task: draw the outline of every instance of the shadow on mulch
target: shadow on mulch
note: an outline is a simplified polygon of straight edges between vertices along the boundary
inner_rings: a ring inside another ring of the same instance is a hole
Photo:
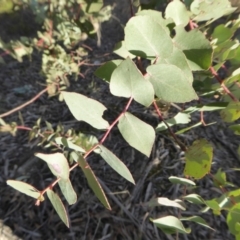
[[[99,179],[112,207],[111,211],[104,208],[89,188],[86,179],[78,168],[71,173],[71,179],[78,196],[77,204],[70,206],[64,201],[70,219],[70,229],[66,228],[59,218],[48,200],[42,202],[40,206],[35,206],[33,199],[18,192],[6,185],[6,179],[16,179],[25,181],[33,185],[37,188],[42,189],[49,185],[54,179],[45,163],[34,157],[34,152],[45,152],[46,150],[38,146],[36,140],[28,142],[28,133],[19,131],[15,137],[1,133],[0,156],[0,217],[6,225],[10,226],[15,234],[25,240],[56,239],[103,239],[109,240],[120,239],[147,239],[175,239],[165,235],[154,227],[149,218],[156,218],[170,214],[177,215],[177,211],[171,208],[158,207],[150,210],[143,204],[153,197],[167,197],[171,199],[180,198],[183,192],[179,186],[170,184],[168,177],[172,175],[181,177],[184,168],[183,153],[166,134],[157,134],[152,153],[149,159],[133,149],[124,141],[115,127],[105,143],[129,168],[136,182],[135,186],[127,182],[110,168],[99,156],[89,155],[88,162]],[[21,64],[8,57],[4,58],[8,64],[0,66],[0,78],[2,85],[0,89],[0,111],[5,112],[27,101],[41,91],[44,78],[39,75],[41,67],[41,57],[34,53],[32,62],[26,59]],[[214,164],[212,170],[214,174],[220,166],[228,172],[228,180],[239,186],[237,173],[231,172],[231,168],[240,166],[239,157],[235,154],[238,146],[239,138],[232,134],[224,123],[217,126],[201,127],[196,130],[191,130],[185,135],[179,136],[188,146],[193,140],[203,137],[207,138],[215,147]],[[75,121],[64,103],[59,102],[55,97],[50,99],[45,95],[21,111],[25,126],[31,127],[38,118],[42,117],[46,120],[56,125],[61,121],[66,128],[92,130],[87,126],[80,124]],[[111,123],[123,107],[126,100],[119,98],[112,98],[109,94],[108,85],[93,76],[94,67],[83,67],[82,72],[86,77],[72,83],[70,90],[83,93],[104,103],[111,110],[106,116]],[[102,44],[99,49],[96,45],[96,40],[89,39],[86,43],[94,49],[89,53],[89,59],[92,63],[97,59],[103,62],[115,56],[111,54],[107,57],[98,58],[106,53],[111,53],[115,43],[123,39],[123,30],[119,22],[112,18],[109,22],[102,24]],[[216,239],[229,240],[234,239],[227,230],[223,214],[219,216],[213,216],[210,212],[203,215],[211,227],[216,228],[215,232],[200,226],[192,225],[192,233],[187,236],[180,235],[178,239]],[[196,191],[207,200],[220,195],[214,187],[211,179],[207,177],[197,183]],[[115,6],[114,14],[124,25],[130,16],[128,0],[123,1],[114,1]],[[156,116],[135,104],[131,110],[142,119],[155,126],[158,122]],[[217,113],[206,115],[205,122],[211,122],[219,118]],[[6,118],[6,121],[14,121],[21,124],[18,114],[16,113]],[[189,206],[186,215],[190,216],[198,212],[199,208]],[[22,94],[12,90],[24,86],[31,86]],[[194,116],[193,122],[198,121],[198,116]],[[97,132],[96,136],[100,138],[102,132]],[[58,187],[54,188],[61,196]],[[1,29],[0,34],[7,34]]]

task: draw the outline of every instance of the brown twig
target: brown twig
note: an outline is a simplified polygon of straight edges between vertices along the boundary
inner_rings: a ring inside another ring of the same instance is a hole
[[[20,110],[30,104],[37,100],[38,98],[46,92],[48,91],[48,87],[45,88],[45,89],[40,92],[34,97],[30,100],[23,104],[7,112],[0,115],[0,119],[1,118],[5,117],[15,112]]]

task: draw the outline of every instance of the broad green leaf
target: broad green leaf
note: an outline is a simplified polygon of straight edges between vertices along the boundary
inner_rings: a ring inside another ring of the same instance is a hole
[[[185,234],[189,234],[191,231],[191,229],[185,229],[181,221],[177,218],[173,216],[166,216],[161,218],[152,220],[153,223],[164,232],[168,234],[179,232]]]
[[[48,189],[47,191],[47,195],[55,210],[60,218],[69,229],[69,221],[67,213],[65,208],[61,200],[57,194],[52,191],[53,190]]]
[[[22,193],[23,193],[29,196],[39,200],[42,201],[44,201],[44,197],[42,196],[41,195],[40,191],[35,188],[29,184],[26,183],[21,181],[11,180],[7,180],[7,185],[8,185]]]
[[[206,221],[202,218],[198,216],[190,216],[192,217],[188,217],[180,218],[181,221],[189,221],[197,223],[200,225],[210,229],[214,231],[215,231],[214,229],[209,226],[208,225]]]
[[[174,0],[168,4],[165,13],[165,17],[168,18],[172,18],[174,21],[176,25],[181,25],[186,26],[188,23],[190,19],[189,15],[190,15],[186,8],[186,6],[179,0]]]
[[[196,194],[190,194],[182,197],[184,198],[184,199],[191,203],[196,204],[205,204],[205,202],[202,197]]]
[[[188,62],[185,55],[182,50],[181,50],[176,47],[174,47],[173,52],[167,58],[161,59],[158,60],[157,63],[162,63],[174,65],[180,69],[185,76],[189,83],[192,83],[193,81],[193,75]]]
[[[187,176],[193,177],[197,179],[203,178],[204,176],[210,172],[213,155],[213,148],[210,143],[206,141],[208,140],[203,139],[199,139],[201,140],[196,140],[188,149],[185,156],[186,160],[185,168],[183,173]]]
[[[55,141],[58,145],[62,145],[71,149],[84,153],[86,152],[83,148],[77,145],[72,142],[70,141],[72,140],[62,137],[58,137],[54,139],[56,140]]]
[[[179,112],[177,115],[170,119],[164,121],[168,124],[169,128],[170,127],[174,125],[185,124],[189,123],[191,121],[190,117],[191,117],[189,114],[185,113]],[[167,127],[164,122],[162,122],[156,127],[156,131],[162,131],[167,129]]]
[[[96,76],[104,80],[105,81],[110,82],[111,76],[113,72],[122,61],[123,60],[113,60],[109,61],[104,64],[100,67],[94,72],[95,76]]]
[[[223,120],[223,121],[228,122],[232,122],[239,119],[240,117],[240,102],[229,102],[229,103],[226,108],[221,111],[221,113],[220,113]]]
[[[112,74],[110,84],[110,90],[113,95],[118,96],[124,97],[128,98],[133,97],[135,101],[136,101],[145,106],[148,106],[153,102],[154,98],[154,91],[152,86],[150,82],[143,77],[143,76],[136,66],[129,57],[126,60],[122,61],[122,63],[116,68]]]
[[[165,206],[174,207],[178,208],[182,210],[186,210],[186,207],[183,201],[179,199],[171,200],[167,198],[163,197],[158,197],[160,198],[155,198],[150,200],[147,204],[149,207],[161,206]]]
[[[100,151],[101,149],[100,154],[105,161],[119,174],[126,179],[132,183],[135,184],[135,182],[132,176],[132,175],[129,170],[126,166],[119,158],[106,148],[102,145],[99,145]]]
[[[230,2],[227,0],[195,0],[191,5],[191,12],[195,15],[194,20],[197,21],[204,21],[211,20],[211,19],[215,20],[225,15],[228,15],[236,10],[238,8],[232,8]]]
[[[240,222],[240,217],[239,219],[240,213],[240,203],[235,204],[233,207],[232,207],[228,213],[227,218],[227,223],[229,230],[232,234],[240,234],[240,231],[238,225]]]
[[[125,28],[125,40],[128,51],[135,55],[147,58],[157,58],[155,57],[165,58],[171,54],[173,47],[173,42],[166,29],[166,27],[164,27],[153,19],[152,17],[148,16],[135,16],[130,19],[127,24]]]
[[[203,33],[196,29],[192,30],[193,31],[186,32],[186,31],[183,26],[176,26],[175,31],[176,29],[176,35],[173,40],[175,42],[175,46],[182,50],[186,56],[187,59],[190,67],[193,71],[206,70],[211,66],[212,60],[212,47],[209,41],[208,41]]]
[[[235,124],[228,127],[235,133],[233,134],[240,135],[240,124]]]
[[[107,129],[109,126],[108,122],[102,118],[103,112],[107,109],[104,105],[97,101],[89,98],[81,94],[76,93],[72,92],[62,92],[65,101],[74,117],[79,121],[84,121],[96,128],[99,129]]]
[[[221,210],[221,209],[216,199],[211,199],[213,200],[206,200],[205,203],[208,207],[206,208],[207,209],[201,212],[206,212],[208,209],[209,208],[213,210],[214,214],[219,215]]]
[[[170,182],[175,184],[190,185],[194,186],[196,185],[195,182],[192,181],[188,179],[184,178],[182,178],[178,177],[172,176],[168,178]]]
[[[192,86],[192,85],[186,78],[184,73],[181,69],[174,65],[170,64],[155,64],[157,65],[152,65],[147,68],[147,70],[149,77],[148,77],[150,81],[153,85],[155,92],[157,96],[165,101],[170,102],[184,103],[196,99],[198,99],[198,97]]]
[[[67,160],[63,154],[61,153],[46,154],[40,153],[36,153],[35,156],[41,159],[47,163],[49,168],[51,171],[55,176],[66,180],[69,179],[69,165]]]
[[[174,26],[174,23],[172,19],[167,19],[163,18],[162,14],[163,13],[155,10],[149,9],[147,10],[143,10],[137,13],[136,15],[139,16],[147,16],[151,18],[156,22],[162,26],[170,36],[170,33],[169,28],[168,28],[170,24]]]
[[[222,172],[221,168],[219,168],[216,174],[213,175],[213,179],[214,185],[219,188],[220,188],[224,187],[227,183],[226,178],[226,173],[224,172]]]
[[[119,130],[121,133],[123,137],[129,144],[129,145],[133,147],[144,154],[149,157],[152,149],[153,144],[155,140],[155,132],[152,126],[151,126],[134,116],[130,113],[126,112],[120,119],[118,125]]]
[[[75,203],[76,203],[77,199],[77,197],[76,193],[73,188],[70,180],[69,179],[65,180],[66,179],[60,179],[58,183],[61,190],[63,194],[69,205],[71,205]]]
[[[121,41],[117,43],[114,48],[113,52],[119,56],[125,59],[128,57],[132,59],[136,57],[136,56],[132,54],[127,50],[125,41]]]
[[[91,168],[86,161],[82,156],[77,154],[74,152],[71,153],[71,154],[74,160],[78,163],[87,179],[89,185],[95,194],[96,196],[100,201],[107,209],[111,210],[111,208],[108,201],[106,196],[103,190],[94,173]]]
[[[215,28],[213,33],[212,36],[213,42],[215,38],[217,40],[216,44],[218,44],[226,41],[230,39],[232,36],[234,32],[228,27],[222,24],[219,25]]]

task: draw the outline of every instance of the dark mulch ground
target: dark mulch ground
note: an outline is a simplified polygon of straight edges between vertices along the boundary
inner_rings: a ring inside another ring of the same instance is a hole
[[[34,157],[34,152],[46,151],[37,145],[36,141],[28,142],[28,133],[20,130],[15,137],[5,134],[1,134],[0,155],[0,217],[6,225],[10,226],[14,233],[23,239],[78,239],[106,239],[110,240],[119,239],[150,239],[175,239],[171,236],[165,235],[151,224],[149,218],[157,218],[169,214],[178,215],[177,211],[171,208],[159,207],[151,210],[142,204],[154,197],[167,197],[172,199],[181,197],[182,191],[180,186],[170,184],[168,177],[172,175],[182,176],[184,154],[168,135],[157,134],[152,154],[149,159],[131,148],[114,129],[105,144],[128,166],[136,182],[135,187],[120,177],[97,156],[90,156],[88,160],[95,173],[99,178],[112,206],[111,211],[105,209],[96,198],[88,186],[85,178],[80,170],[76,169],[71,176],[74,188],[78,195],[78,202],[72,206],[65,205],[71,221],[71,226],[68,230],[56,214],[48,200],[43,202],[39,207],[34,205],[34,200],[14,190],[6,185],[6,179],[17,179],[25,181],[41,189],[45,187],[54,180],[46,165],[40,160]],[[31,62],[27,59],[20,63],[5,55],[6,65],[0,65],[0,113],[7,111],[25,102],[42,90],[45,79],[38,74],[41,67],[41,57],[35,52]],[[203,137],[211,141],[215,148],[212,172],[215,173],[220,166],[228,172],[228,180],[239,186],[238,173],[232,172],[230,168],[240,167],[240,158],[235,154],[240,139],[231,133],[225,125],[220,122],[216,125],[195,129],[181,136],[181,140],[188,145],[194,140]],[[126,23],[130,16],[128,0],[116,1],[110,1],[106,2],[114,2],[114,17],[108,22],[102,24],[102,43],[100,47],[96,47],[96,40],[87,40],[86,44],[94,49],[88,53],[90,62],[98,61],[103,62],[116,56],[112,55],[102,57],[106,53],[110,53],[117,42],[123,39],[123,29],[121,25]],[[48,99],[46,94],[35,102],[21,111],[25,126],[31,127],[39,117],[54,124],[61,122],[67,128],[73,127],[80,130],[82,125],[75,122],[66,105],[54,98]],[[111,109],[107,116],[111,122],[124,105],[126,100],[117,98],[110,98],[108,85],[93,76],[94,67],[85,67],[81,68],[85,77],[72,84],[70,90],[82,93],[99,100]],[[228,232],[225,222],[225,213],[219,216],[213,216],[210,212],[202,215],[216,231],[211,230],[192,224],[192,233],[188,235],[180,235],[178,239],[191,240],[203,239],[226,240],[234,239]],[[18,18],[4,17],[4,24],[0,28],[0,36],[7,38],[15,38],[22,34],[35,35],[34,29],[28,27],[24,33],[18,33],[15,25]],[[197,183],[195,191],[205,198],[209,199],[220,195],[219,191],[214,187],[211,179],[207,177]],[[135,114],[155,127],[158,121],[154,114],[138,106],[134,105],[131,110]],[[15,121],[21,125],[20,116],[16,113],[3,119],[7,121]],[[219,113],[205,115],[206,122],[218,121]],[[186,216],[198,213],[200,209],[189,205]],[[22,15],[22,23],[27,24],[29,16]],[[199,115],[192,118],[193,123],[199,121]],[[24,92],[19,91],[19,87],[25,87]],[[3,232],[0,232],[0,239],[3,239]],[[96,133],[99,138],[101,133]]]

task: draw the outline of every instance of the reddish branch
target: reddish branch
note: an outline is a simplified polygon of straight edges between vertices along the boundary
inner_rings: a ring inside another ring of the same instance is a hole
[[[23,104],[7,112],[0,115],[0,119],[1,118],[5,117],[15,112],[20,110],[30,104],[37,100],[38,98],[46,92],[48,91],[48,87],[47,87],[30,100]]]
[[[185,151],[187,150],[186,147],[177,137],[168,124],[163,118],[161,113],[156,103],[156,101],[154,101],[153,104],[161,121],[163,121],[166,126],[167,127],[170,134],[174,139],[180,147],[182,151],[186,152]]]
[[[238,102],[238,100],[231,92],[226,86],[224,83],[224,81],[220,78],[218,74],[212,66],[211,65],[210,70],[212,74],[217,80],[221,86],[224,90],[234,102]]]

